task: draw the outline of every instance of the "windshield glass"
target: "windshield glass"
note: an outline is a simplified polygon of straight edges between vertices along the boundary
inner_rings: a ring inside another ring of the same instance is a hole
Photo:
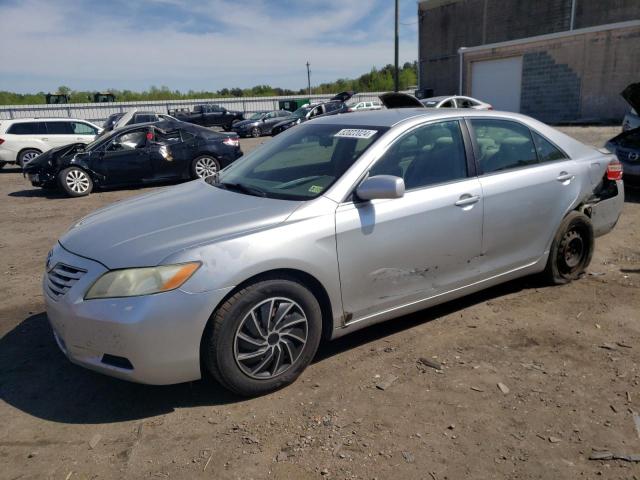
[[[249,120],[259,120],[267,113],[265,112],[256,112],[249,117]]]
[[[261,196],[292,200],[306,200],[314,198],[325,192],[388,128],[380,127],[311,124],[302,125],[275,138],[221,171],[217,182],[211,181],[212,185]]]
[[[291,117],[301,118],[306,116],[307,113],[311,111],[311,107],[301,107],[292,113]]]

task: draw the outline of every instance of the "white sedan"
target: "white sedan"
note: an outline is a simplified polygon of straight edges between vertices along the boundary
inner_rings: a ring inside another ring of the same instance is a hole
[[[425,107],[432,108],[468,108],[478,110],[494,110],[492,105],[470,97],[462,96],[439,96],[420,100]]]

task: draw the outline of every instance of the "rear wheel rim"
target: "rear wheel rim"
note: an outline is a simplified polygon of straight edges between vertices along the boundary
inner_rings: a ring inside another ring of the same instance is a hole
[[[259,137],[261,133],[260,129],[258,127],[254,127],[252,130],[252,136],[255,137]]]
[[[578,228],[574,228],[567,231],[563,237],[561,243],[561,247],[558,252],[560,263],[560,272],[570,274],[578,270],[583,264],[587,254],[587,249],[585,239],[582,231]]]
[[[23,160],[23,165],[27,164],[39,156],[39,152],[32,151],[24,153],[22,158]]]
[[[206,178],[212,176],[216,174],[218,170],[217,162],[213,158],[209,157],[202,157],[197,160],[195,166],[195,171],[196,175],[200,178]]]
[[[68,172],[65,178],[65,182],[69,189],[74,192],[79,194],[86,193],[89,189],[90,182],[89,178],[86,173],[80,170],[75,170],[75,169]]]
[[[306,345],[309,331],[307,316],[299,304],[289,298],[281,297],[272,297],[260,302],[251,308],[240,323],[234,337],[234,360],[243,373],[251,378],[261,380],[269,380],[278,376],[289,370],[298,360]]]

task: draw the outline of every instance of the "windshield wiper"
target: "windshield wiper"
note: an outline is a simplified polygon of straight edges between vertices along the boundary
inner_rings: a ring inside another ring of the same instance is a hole
[[[256,187],[247,185],[242,183],[219,182],[214,184],[214,185],[219,187],[244,193],[251,195],[262,197],[266,197],[267,196],[266,192]]]
[[[278,185],[273,188],[280,189],[286,189],[295,187],[316,179],[320,178],[324,175],[314,175],[312,176],[304,177],[287,182]]]

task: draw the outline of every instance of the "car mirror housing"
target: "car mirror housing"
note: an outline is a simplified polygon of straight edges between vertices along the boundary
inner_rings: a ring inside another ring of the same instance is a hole
[[[389,175],[375,175],[377,176],[368,177],[357,187],[356,192],[357,197],[362,200],[385,199],[392,199],[404,197],[405,187],[404,180],[400,177]]]

